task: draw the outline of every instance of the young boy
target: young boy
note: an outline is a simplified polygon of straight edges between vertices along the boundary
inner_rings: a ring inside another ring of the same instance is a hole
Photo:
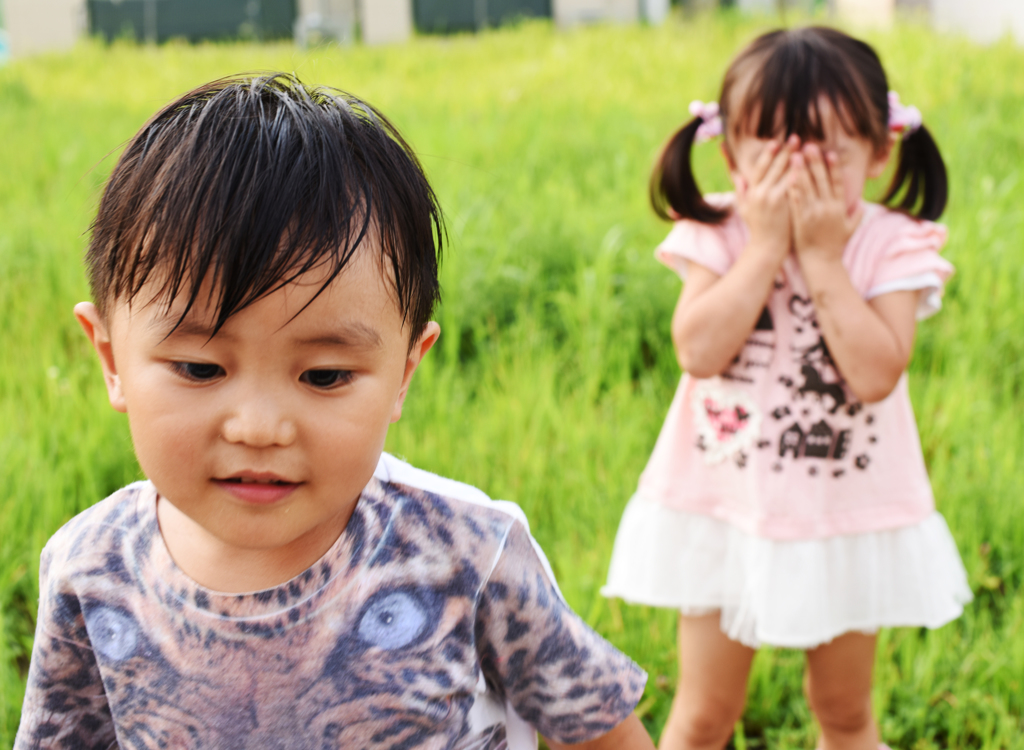
[[[128,415],[138,461],[149,480],[124,488],[70,521],[50,541],[42,554],[39,616],[17,748],[509,748],[536,747],[538,729],[553,747],[653,748],[633,712],[646,680],[642,671],[583,624],[565,604],[517,506],[490,500],[476,489],[413,468],[382,452],[388,425],[398,419],[413,373],[440,333],[430,316],[438,296],[437,263],[442,224],[434,195],[409,147],[381,114],[354,98],[279,76],[217,80],[182,97],[157,114],[129,144],[109,180],[93,229],[88,259],[94,303],[80,303],[74,311],[99,356],[112,407]]]

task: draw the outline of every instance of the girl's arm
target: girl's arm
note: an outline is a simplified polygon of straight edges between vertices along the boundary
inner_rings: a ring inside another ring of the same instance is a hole
[[[749,245],[723,277],[698,264],[690,262],[684,287],[672,319],[672,337],[680,366],[694,377],[702,378],[711,377],[724,371],[740,350],[751,333],[766,303],[785,254],[778,258],[771,248],[762,249]]]
[[[917,290],[893,292],[865,301],[853,286],[842,263],[814,259],[802,260],[801,267],[810,290],[820,329],[833,359],[851,391],[862,401],[869,403],[880,401],[892,392],[909,362],[914,340],[919,294]]]
[[[694,377],[711,377],[725,370],[749,336],[762,312],[782,263],[791,248],[792,234],[787,195],[788,183],[786,176],[791,156],[799,144],[795,136],[786,142],[772,141],[765,146],[755,164],[749,185],[740,173],[733,171],[737,208],[750,233],[750,239],[736,263],[721,277],[698,264],[690,263],[684,288],[672,319],[672,336],[680,365]]]
[[[558,743],[544,738],[551,750],[654,750],[653,742],[637,716],[633,713],[609,732],[593,740],[577,744],[567,745]]]
[[[893,390],[906,367],[913,347],[919,291],[902,291],[882,295],[868,302],[855,289],[842,263],[842,253],[860,218],[860,211],[850,215],[846,207],[838,168],[830,170],[818,146],[811,144],[792,157],[790,199],[797,255],[813,302],[821,332],[831,355],[848,386],[858,399],[868,403],[882,400]]]

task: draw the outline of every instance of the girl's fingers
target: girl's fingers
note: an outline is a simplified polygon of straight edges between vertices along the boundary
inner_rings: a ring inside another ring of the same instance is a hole
[[[831,177],[825,164],[821,150],[816,144],[807,144],[803,150],[808,166],[808,170],[812,178],[817,195],[824,199],[831,198],[833,194]]]
[[[786,175],[786,186],[787,194],[790,199],[800,198],[803,192],[803,189],[800,172],[802,168],[797,161],[797,157],[795,154],[791,160],[790,167]]]
[[[752,182],[757,185],[762,182],[765,175],[777,157],[782,145],[780,141],[772,140],[763,148],[756,161],[753,169]]]
[[[831,187],[832,195],[837,198],[844,196],[844,191],[842,183],[842,175],[839,166],[839,162],[838,155],[834,152],[829,151],[826,155],[828,170],[831,181]]]
[[[807,161],[802,152],[798,152],[792,155],[791,162],[791,168],[793,189],[797,192],[798,197],[810,197],[816,195],[816,189]]]
[[[798,223],[800,219],[803,205],[804,195],[801,187],[796,180],[787,180],[786,197],[793,220]]]
[[[747,182],[737,170],[731,174],[736,191],[737,199],[742,201],[745,198],[748,188]]]
[[[773,185],[779,182],[789,167],[792,154],[799,148],[799,140],[795,135],[786,140],[780,147],[764,176],[763,181],[769,185]]]

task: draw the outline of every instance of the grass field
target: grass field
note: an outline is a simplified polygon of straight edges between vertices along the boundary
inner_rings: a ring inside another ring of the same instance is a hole
[[[543,23],[470,37],[420,39],[400,48],[297,50],[289,46],[82,46],[70,55],[35,58],[0,70],[0,746],[9,748],[17,724],[34,619],[39,550],[67,518],[138,476],[125,419],[108,408],[98,369],[70,313],[73,303],[88,296],[80,259],[100,188],[122,143],[164,102],[197,83],[242,70],[281,69],[356,92],[388,112],[418,150],[447,210],[451,240],[443,272],[442,340],[416,378],[405,415],[389,437],[389,449],[425,468],[470,482],[523,505],[571,603],[585,619],[649,670],[650,682],[639,712],[656,737],[666,716],[676,674],[673,614],[604,600],[598,595],[619,516],[644,465],[679,376],[666,331],[680,282],[650,257],[665,230],[645,205],[646,172],[661,142],[679,123],[691,98],[713,99],[727,60],[761,25],[724,16],[658,28],[595,28],[560,34]],[[934,632],[900,630],[881,634],[874,697],[884,736],[895,749],[1024,748],[1024,479],[1019,464],[1024,454],[1024,141],[1024,51],[1005,43],[986,49],[910,27],[872,37],[903,100],[918,105],[943,148],[951,174],[948,257],[958,266],[941,314],[921,326],[910,381],[937,499],[963,554],[977,599],[960,621]],[[801,693],[802,653],[764,649],[757,658],[736,748],[813,748],[816,734]],[[726,187],[725,176],[713,146],[696,154],[705,187]]]

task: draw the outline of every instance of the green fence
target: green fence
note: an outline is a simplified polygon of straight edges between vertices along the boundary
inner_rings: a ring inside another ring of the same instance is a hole
[[[291,37],[297,12],[295,0],[87,0],[90,32],[110,40],[124,36],[158,42],[173,38],[184,38],[194,41],[206,39],[243,38],[269,39]]]
[[[489,26],[496,26],[523,17],[550,17],[552,13],[551,8],[551,0],[414,0],[414,18],[416,27],[421,31],[442,33],[480,29]]]

